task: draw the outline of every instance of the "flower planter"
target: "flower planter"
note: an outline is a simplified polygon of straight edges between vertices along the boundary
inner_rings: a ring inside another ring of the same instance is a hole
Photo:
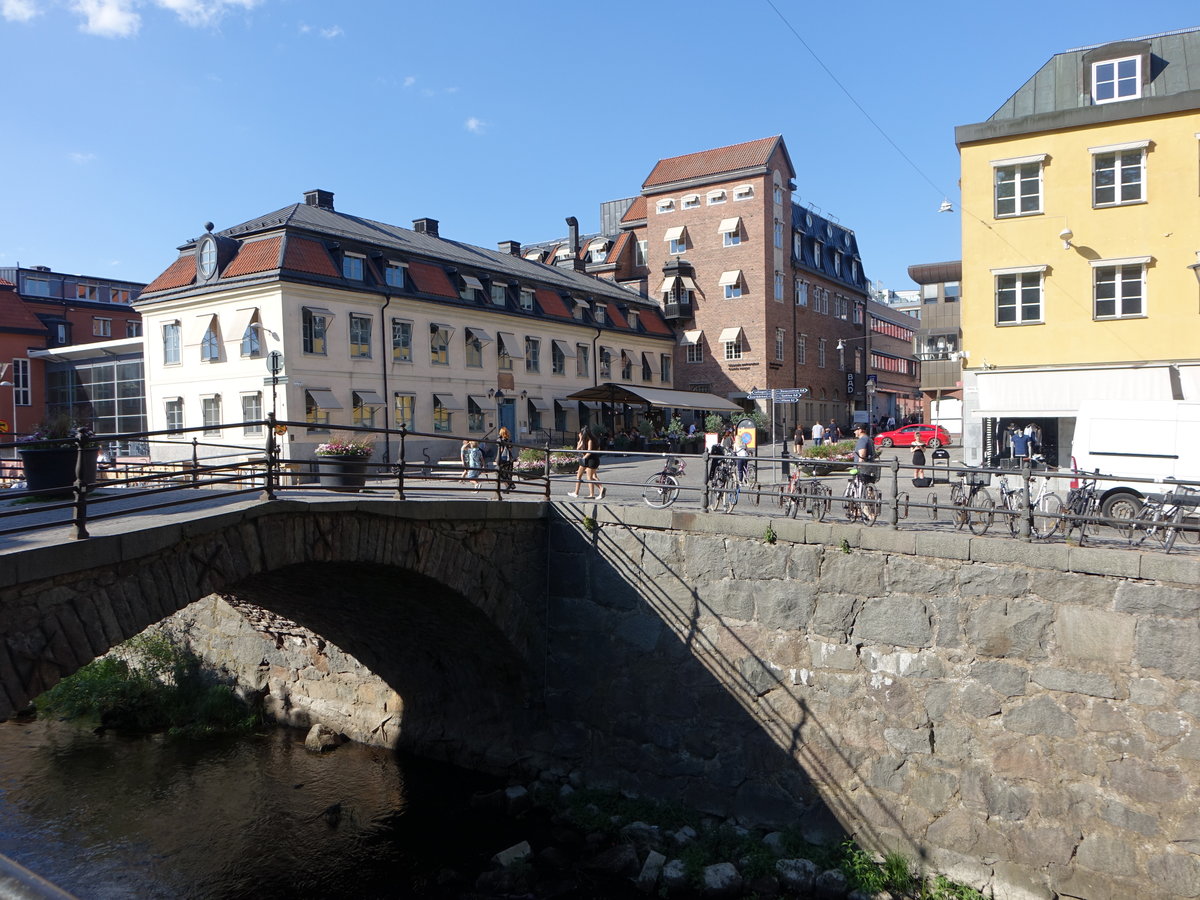
[[[316,458],[321,487],[340,492],[358,492],[364,487],[370,464],[369,457],[353,456],[337,456],[323,455]]]
[[[18,449],[23,465],[27,490],[33,493],[50,496],[66,496],[71,494],[76,480],[76,470],[78,451],[73,447],[53,447],[49,448],[38,448]],[[96,483],[99,447],[82,449],[82,479],[85,486]]]

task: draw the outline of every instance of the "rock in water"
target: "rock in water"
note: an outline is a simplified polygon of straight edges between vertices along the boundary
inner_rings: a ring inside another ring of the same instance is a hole
[[[305,739],[305,748],[315,752],[323,752],[335,748],[345,741],[344,737],[323,724],[317,723],[312,726]]]

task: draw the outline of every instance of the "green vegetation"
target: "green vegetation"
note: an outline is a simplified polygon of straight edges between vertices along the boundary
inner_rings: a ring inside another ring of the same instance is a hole
[[[777,535],[770,523],[768,523],[763,534],[763,539],[766,544],[775,544],[777,540]]]
[[[34,700],[39,714],[97,721],[102,727],[138,733],[167,731],[171,736],[188,737],[252,729],[260,723],[260,714],[238,699],[228,685],[217,683],[193,653],[161,634],[141,635],[126,642],[107,655],[90,663]]]

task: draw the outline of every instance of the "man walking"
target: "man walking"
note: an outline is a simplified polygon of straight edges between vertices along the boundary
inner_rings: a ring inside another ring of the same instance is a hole
[[[812,427],[812,439],[815,446],[821,446],[823,442],[824,431],[824,427],[818,419]]]

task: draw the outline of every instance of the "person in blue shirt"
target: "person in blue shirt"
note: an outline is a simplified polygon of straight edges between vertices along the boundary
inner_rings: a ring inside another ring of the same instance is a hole
[[[1012,455],[1014,459],[1027,459],[1030,457],[1031,445],[1033,441],[1032,436],[1018,430],[1013,432],[1010,438],[1012,451]]]

